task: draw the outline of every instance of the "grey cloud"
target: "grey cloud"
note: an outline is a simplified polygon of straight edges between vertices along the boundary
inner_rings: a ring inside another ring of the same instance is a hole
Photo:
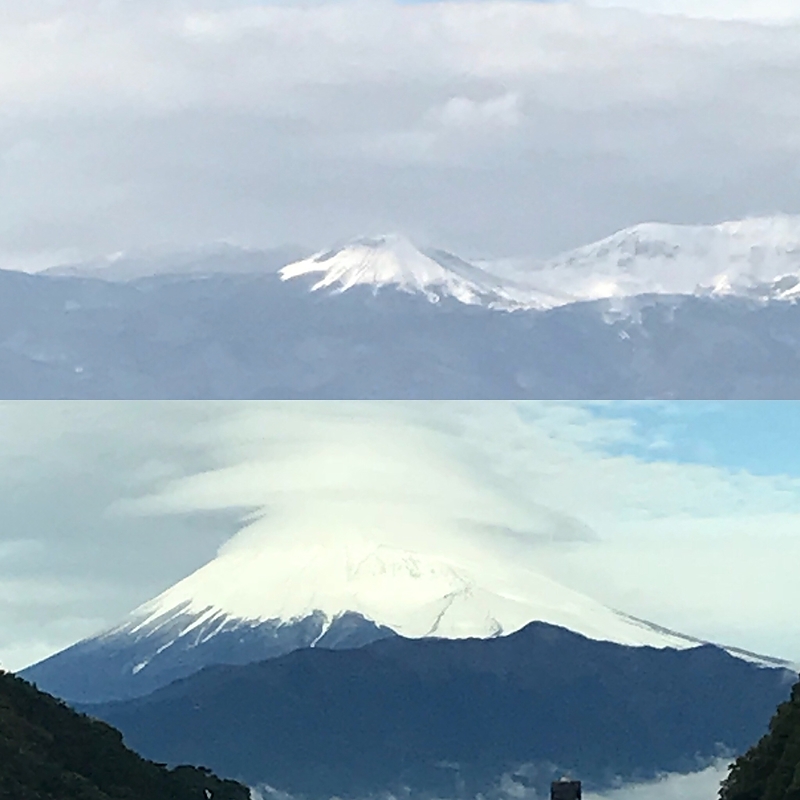
[[[529,529],[516,529],[508,526],[477,523],[471,520],[461,520],[460,524],[466,532],[473,531],[483,535],[491,535],[497,542],[507,541],[518,547],[525,547],[531,545],[552,545],[558,543],[591,542],[598,539],[597,532],[577,518],[539,506],[537,525]]]
[[[295,242],[317,246],[357,233],[399,228],[422,240],[476,255],[550,252],[575,245],[639,220],[706,221],[772,211],[800,212],[798,189],[800,28],[648,16],[628,10],[579,8],[553,4],[423,4],[405,7],[379,1],[279,7],[245,3],[70,4],[70,9],[38,1],[25,13],[9,0],[0,0],[0,10],[8,18],[0,114],[0,253],[29,257],[39,251],[99,252],[159,242],[186,244],[220,238],[256,245]],[[45,29],[52,58],[34,68]],[[36,28],[23,24],[25,19],[52,23]]]
[[[151,491],[185,471],[200,470],[208,465],[201,451],[189,441],[184,427],[167,432],[170,416],[175,423],[178,409],[97,404],[7,404],[0,406],[0,603],[0,660],[16,668],[103,627],[212,558],[219,546],[235,532],[240,517],[237,511],[178,515],[165,518],[132,519],[113,513],[113,504],[124,497]],[[205,414],[186,405],[179,411],[189,429],[202,420]]]

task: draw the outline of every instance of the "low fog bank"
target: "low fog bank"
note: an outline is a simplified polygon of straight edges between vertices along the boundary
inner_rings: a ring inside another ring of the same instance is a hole
[[[648,782],[626,784],[602,793],[589,792],[583,794],[584,800],[715,800],[722,780],[727,776],[731,761],[721,759],[702,770],[688,774],[672,773],[663,775],[657,779]],[[503,782],[497,796],[503,800],[539,800],[540,796],[534,789],[526,790],[517,782]],[[291,794],[269,786],[251,787],[251,800],[300,800]],[[362,800],[417,800],[410,796],[401,799],[387,793],[379,798],[370,797]],[[509,785],[515,786],[515,791],[507,789]],[[474,800],[487,800],[480,795]],[[431,800],[451,800],[448,798],[436,798]],[[340,800],[332,797],[331,800]]]

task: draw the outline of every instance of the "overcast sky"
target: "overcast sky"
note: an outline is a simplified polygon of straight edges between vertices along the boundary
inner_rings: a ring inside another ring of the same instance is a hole
[[[611,606],[689,634],[800,661],[800,635],[795,621],[800,595],[796,572],[800,557],[800,403],[647,404],[445,403],[12,403],[0,404],[0,661],[7,668],[20,668],[120,620],[128,611],[212,559],[250,510],[296,503],[326,524],[325,492],[332,488],[351,505],[354,520],[384,501],[389,521],[398,503],[411,503],[436,526],[518,532],[520,557],[536,569]]]
[[[292,242],[317,247],[348,236],[396,230],[469,256],[548,254],[589,241],[639,221],[711,222],[754,214],[800,211],[800,23],[797,0],[592,0],[576,3],[486,0],[471,2],[401,2],[370,0],[274,3],[242,0],[0,0],[0,265],[32,268],[89,255],[154,244],[184,246],[215,240],[262,246]]]

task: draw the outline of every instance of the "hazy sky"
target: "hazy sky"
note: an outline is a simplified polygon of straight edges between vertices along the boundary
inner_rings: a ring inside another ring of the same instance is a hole
[[[795,620],[800,594],[796,571],[800,558],[800,403],[549,404],[545,403],[190,403],[11,403],[0,404],[0,661],[6,668],[19,668],[119,620],[124,614],[211,559],[249,511],[298,504],[324,524],[331,490],[351,504],[354,523],[383,501],[389,518],[397,503],[410,503],[435,524],[469,526],[470,534],[515,531],[520,555],[530,566],[611,606],[690,634],[800,661],[800,637]]]
[[[182,246],[222,239],[249,245],[300,244],[319,247],[342,237],[393,230],[470,255],[550,254],[643,220],[709,222],[752,214],[800,211],[800,18],[795,0],[590,0],[572,3],[492,0],[461,2],[188,0],[0,0],[0,265],[32,268],[71,258],[155,243]]]

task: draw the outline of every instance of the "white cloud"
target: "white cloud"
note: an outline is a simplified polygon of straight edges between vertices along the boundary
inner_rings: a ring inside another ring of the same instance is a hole
[[[433,117],[446,126],[453,126],[457,128],[482,126],[499,127],[513,127],[521,122],[521,114],[519,106],[519,95],[512,93],[506,93],[500,96],[483,101],[476,101],[464,96],[453,97],[447,100],[442,107]]]
[[[727,775],[729,763],[721,761],[703,770],[685,775],[679,774],[668,774],[655,781],[639,784],[631,784],[603,794],[586,793],[585,800],[712,800],[717,796],[720,783]]]
[[[794,0],[709,0],[586,0],[586,4],[600,8],[630,8],[647,13],[678,15],[690,17],[732,21],[748,21],[772,23],[788,23],[800,20],[800,9]]]
[[[696,772],[686,774],[674,773],[664,774],[655,780],[642,783],[629,783],[604,793],[584,792],[583,797],[587,800],[712,800],[717,796],[720,783],[727,775],[729,763],[722,759],[714,764]],[[293,795],[275,788],[262,786],[251,790],[252,800],[295,800]],[[506,797],[529,797],[535,794],[509,779],[502,787]],[[397,800],[394,796],[388,795],[386,800]]]
[[[185,244],[222,238],[263,245],[295,240],[313,245],[365,231],[397,226],[420,238],[470,252],[550,251],[585,241],[642,218],[701,221],[775,210],[800,211],[797,183],[800,58],[800,26],[767,26],[556,3],[492,1],[398,4],[384,0],[351,0],[318,4],[263,4],[255,0],[115,3],[0,0],[0,253],[5,263],[40,264],[46,254],[93,252],[163,241]]]

